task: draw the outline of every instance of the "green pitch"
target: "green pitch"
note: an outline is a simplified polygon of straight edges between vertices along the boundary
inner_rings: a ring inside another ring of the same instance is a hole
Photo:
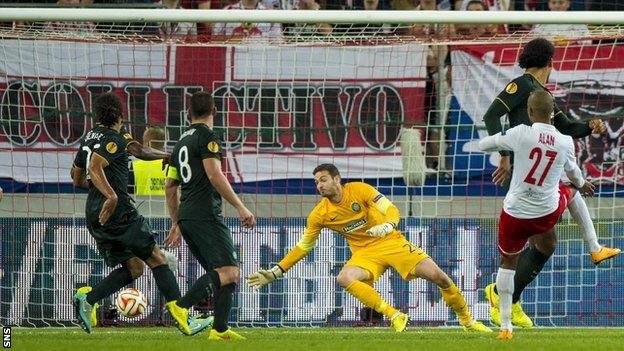
[[[411,329],[399,335],[387,328],[253,328],[241,328],[236,330],[249,339],[242,341],[210,341],[206,332],[193,337],[183,337],[173,328],[123,328],[95,329],[93,334],[88,335],[77,328],[59,328],[37,329],[13,328],[12,348],[16,350],[65,350],[78,351],[115,350],[130,351],[193,350],[215,349],[222,350],[275,350],[280,351],[303,350],[382,350],[386,351],[409,350],[443,351],[502,350],[543,350],[547,351],[594,350],[623,350],[624,329],[568,329],[562,328],[550,329],[516,330],[513,340],[504,342],[495,339],[496,332],[488,335],[464,333],[460,329],[438,328]]]

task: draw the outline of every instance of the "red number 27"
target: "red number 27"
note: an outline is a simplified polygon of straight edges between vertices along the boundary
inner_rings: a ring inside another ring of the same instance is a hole
[[[534,185],[536,184],[535,173],[538,167],[541,163],[543,152],[541,148],[535,147],[530,151],[529,158],[530,160],[536,159],[530,171],[524,180],[524,182]],[[557,152],[551,150],[547,150],[544,155],[548,158],[548,162],[539,179],[536,186],[542,186],[545,179],[557,155]]]

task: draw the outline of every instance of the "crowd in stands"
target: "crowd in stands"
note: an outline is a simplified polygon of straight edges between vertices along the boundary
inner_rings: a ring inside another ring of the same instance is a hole
[[[488,11],[527,11],[624,10],[624,1],[612,0],[160,0],[156,1],[150,0],[24,0],[20,1],[0,0],[3,6],[14,4],[30,6],[42,3],[69,7],[84,6],[124,7],[128,6],[145,8],[224,9],[228,10],[249,9],[261,10],[272,9],[305,10],[429,10]],[[389,24],[378,25],[281,24],[259,23],[167,23],[155,30],[156,34],[166,37],[198,37],[207,40],[239,40],[264,38],[274,40],[294,35],[311,35],[320,36],[334,34],[365,35],[369,33],[377,36],[387,34],[423,36],[441,35],[490,36],[520,29],[533,31],[536,35],[550,37],[555,40],[562,37],[573,38],[587,38],[589,34],[587,25],[537,25],[532,28],[527,26],[513,27],[490,25],[468,25],[440,26],[432,25],[396,26]],[[51,23],[48,28],[59,30],[65,29],[87,31],[100,29],[90,23]]]

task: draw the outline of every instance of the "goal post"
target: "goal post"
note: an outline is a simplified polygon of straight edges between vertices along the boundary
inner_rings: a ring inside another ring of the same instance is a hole
[[[319,200],[311,172],[318,163],[335,162],[345,180],[373,184],[402,210],[401,229],[411,242],[423,248],[460,286],[476,319],[488,319],[483,288],[492,281],[498,265],[496,246],[497,220],[504,192],[490,182],[497,156],[479,152],[476,142],[487,134],[481,119],[489,104],[511,79],[523,73],[515,64],[523,43],[537,36],[527,28],[504,24],[589,24],[583,32],[550,35],[557,48],[548,87],[561,107],[574,119],[603,118],[608,128],[608,134],[577,139],[577,158],[586,176],[598,183],[598,197],[587,200],[602,244],[624,247],[622,147],[624,88],[623,12],[550,12],[352,11],[256,11],[136,9],[40,9],[1,8],[0,25],[0,185],[5,191],[0,207],[0,324],[26,326],[75,326],[70,300],[75,288],[99,282],[108,272],[86,229],[84,215],[85,193],[72,189],[69,172],[80,141],[94,124],[91,102],[101,93],[114,91],[123,102],[126,127],[140,143],[147,126],[162,126],[166,131],[165,148],[170,151],[187,123],[188,98],[196,91],[212,91],[216,104],[215,129],[224,141],[224,171],[236,191],[258,217],[258,227],[248,231],[239,225],[235,211],[226,205],[224,216],[233,233],[243,277],[261,267],[270,267],[299,240],[307,215]],[[278,282],[256,293],[240,282],[231,320],[237,326],[323,326],[372,325],[361,317],[362,306],[335,283],[335,276],[351,255],[344,238],[326,230],[312,253]],[[578,226],[565,217],[558,228],[560,240],[557,252],[523,297],[524,310],[541,326],[624,326],[624,294],[620,258],[595,267],[590,262]],[[387,301],[408,313],[415,326],[455,326],[459,324],[432,285],[420,280],[406,282],[390,270],[375,285]],[[149,219],[161,244],[170,226],[163,196],[136,196],[138,210]],[[162,313],[150,273],[133,283],[151,303],[140,319],[115,321],[121,324],[158,324]],[[184,246],[174,251],[181,263],[177,275],[183,292],[204,272]],[[212,24],[205,34],[199,28],[202,23]],[[102,315],[112,300],[103,301]]]

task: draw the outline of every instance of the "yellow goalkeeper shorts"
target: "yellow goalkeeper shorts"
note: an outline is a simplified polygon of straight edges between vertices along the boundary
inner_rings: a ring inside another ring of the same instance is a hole
[[[368,270],[373,275],[372,283],[376,282],[379,278],[389,267],[393,267],[398,272],[404,280],[410,280],[415,278],[410,273],[416,265],[429,257],[425,252],[405,239],[402,234],[400,237],[392,238],[380,242],[354,251],[352,256],[345,265],[356,266]]]

